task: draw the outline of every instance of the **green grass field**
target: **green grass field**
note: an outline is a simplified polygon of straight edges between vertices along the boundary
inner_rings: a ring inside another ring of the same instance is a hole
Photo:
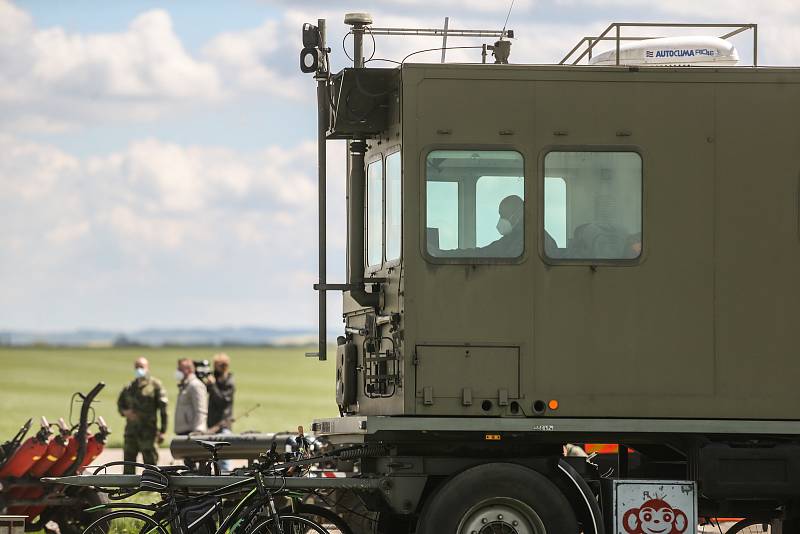
[[[133,379],[133,362],[138,355],[150,359],[151,371],[167,387],[170,403],[169,411],[170,429],[177,389],[174,374],[177,358],[210,359],[215,352],[225,351],[231,358],[231,368],[236,380],[234,415],[238,417],[257,404],[261,405],[254,412],[234,424],[234,432],[253,430],[268,432],[294,430],[299,424],[308,427],[313,418],[338,415],[334,393],[335,363],[332,358],[326,362],[304,357],[305,348],[203,348],[0,348],[0,442],[10,438],[28,418],[44,416],[52,422],[69,416],[71,395],[77,391],[86,392],[102,380],[106,385],[94,405],[97,414],[104,417],[112,430],[108,446],[121,447],[124,422],[115,409],[117,396],[124,385]],[[73,422],[77,422],[80,406],[76,404],[73,410]]]

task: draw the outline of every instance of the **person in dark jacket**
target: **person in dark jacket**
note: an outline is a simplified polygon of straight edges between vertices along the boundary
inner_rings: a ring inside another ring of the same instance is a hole
[[[234,379],[230,369],[230,357],[226,354],[220,353],[213,356],[213,363],[214,373],[206,376],[204,380],[208,392],[209,404],[207,425],[209,434],[230,434],[233,421],[233,400],[235,389]],[[219,460],[219,466],[222,471],[230,471],[232,466],[230,460]]]
[[[235,389],[235,385],[232,373],[230,371],[230,359],[227,354],[219,353],[213,357],[214,372],[206,377],[205,381],[209,397],[208,418],[208,433],[225,433],[230,431],[233,423],[233,400]]]
[[[492,258],[515,258],[522,255],[524,248],[524,201],[518,195],[509,195],[502,200],[498,207],[498,221],[496,225],[496,229],[500,237],[494,241],[482,247],[470,248],[460,248],[449,250],[435,250],[430,253],[437,257],[469,257]]]

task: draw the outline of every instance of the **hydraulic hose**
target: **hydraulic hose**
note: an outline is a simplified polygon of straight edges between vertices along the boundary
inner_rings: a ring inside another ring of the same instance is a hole
[[[75,460],[70,467],[66,470],[62,476],[67,476],[74,475],[82,464],[84,458],[86,453],[87,445],[88,417],[91,404],[94,399],[105,386],[104,382],[100,382],[86,395],[80,395],[83,399],[81,409],[79,425],[75,438],[78,444],[78,448]]]

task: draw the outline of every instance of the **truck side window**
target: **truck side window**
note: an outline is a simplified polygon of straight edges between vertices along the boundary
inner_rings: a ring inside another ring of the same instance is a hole
[[[382,160],[378,160],[369,164],[367,168],[367,261],[369,267],[381,265],[383,254],[383,171]]]
[[[385,223],[386,231],[386,260],[391,261],[400,258],[401,252],[402,211],[401,182],[401,163],[400,152],[394,152],[386,157],[385,163],[386,169],[386,219]]]
[[[524,162],[521,154],[514,151],[466,150],[437,150],[429,153],[426,162],[426,225],[427,251],[430,256],[446,258],[514,258],[521,256],[524,249]]]
[[[638,258],[642,250],[642,157],[637,152],[549,152],[544,159],[544,251],[546,256],[553,259],[598,260],[621,260]]]

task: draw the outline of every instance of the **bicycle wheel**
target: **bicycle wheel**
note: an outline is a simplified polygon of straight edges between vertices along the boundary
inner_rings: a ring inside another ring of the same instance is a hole
[[[292,512],[293,514],[308,518],[320,525],[331,534],[353,534],[352,530],[348,525],[344,519],[332,510],[318,505],[302,503],[296,506]]]
[[[308,518],[295,515],[280,515],[279,521],[283,534],[330,534],[325,528]],[[279,531],[273,517],[255,526],[248,534],[278,534]]]
[[[133,510],[120,510],[105,515],[99,518],[89,525],[83,532],[83,534],[167,534],[166,530],[147,514]]]
[[[732,526],[724,533],[728,534],[765,534],[770,532],[769,522],[761,518],[751,518],[749,519],[743,519]]]

